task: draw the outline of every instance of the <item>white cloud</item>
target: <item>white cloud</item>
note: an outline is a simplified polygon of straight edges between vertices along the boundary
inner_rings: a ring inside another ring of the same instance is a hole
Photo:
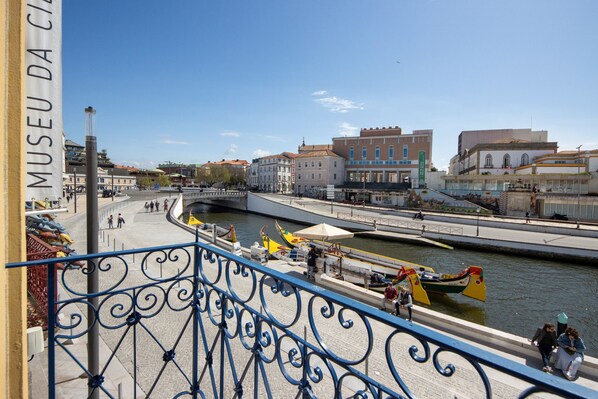
[[[272,154],[269,151],[260,149],[256,149],[252,154],[252,155],[254,158],[258,158],[270,155]]]
[[[350,110],[355,109],[364,109],[363,105],[354,102],[350,100],[346,99],[339,98],[335,96],[330,97],[324,97],[313,100],[318,103],[332,112],[341,113],[346,113]]]
[[[238,146],[234,144],[230,144],[228,148],[225,153],[226,156],[230,156],[235,154],[237,152]]]
[[[166,139],[161,142],[164,144],[182,145],[188,145],[191,143],[183,141],[178,141],[167,139]]]
[[[325,90],[319,90],[321,91],[316,91],[312,93],[312,96],[322,96],[327,94],[327,91]]]
[[[225,131],[220,133],[220,136],[227,137],[240,137],[240,133],[235,131]]]
[[[357,136],[359,128],[351,125],[347,122],[343,122],[338,125],[339,127],[338,133],[343,136]]]

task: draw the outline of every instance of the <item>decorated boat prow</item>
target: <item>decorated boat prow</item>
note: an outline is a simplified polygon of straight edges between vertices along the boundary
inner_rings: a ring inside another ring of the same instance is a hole
[[[485,302],[486,298],[486,289],[485,282],[483,274],[483,269],[478,266],[470,266],[470,279],[468,285],[462,293],[464,295]]]

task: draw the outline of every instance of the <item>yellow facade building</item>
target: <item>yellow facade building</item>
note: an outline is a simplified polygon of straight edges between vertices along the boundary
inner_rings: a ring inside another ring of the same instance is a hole
[[[9,262],[25,261],[26,256],[24,199],[25,195],[24,172],[24,142],[23,138],[24,120],[23,114],[24,94],[25,26],[24,28],[26,2],[19,0],[5,0],[0,3],[0,26],[2,26],[2,38],[0,42],[2,91],[0,112],[1,130],[0,151],[3,155],[0,165],[0,180],[3,184],[0,200],[0,207],[2,211],[0,261],[0,353],[2,357],[0,364],[0,399],[28,398],[27,384],[26,333],[26,269],[6,270],[5,264]]]

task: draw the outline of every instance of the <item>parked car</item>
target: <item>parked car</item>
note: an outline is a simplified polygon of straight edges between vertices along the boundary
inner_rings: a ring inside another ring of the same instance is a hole
[[[102,193],[102,198],[108,198],[113,196],[114,194],[113,190],[108,189],[104,189]]]
[[[554,213],[550,218],[550,219],[555,220],[562,220],[566,221],[569,220],[567,216],[567,215],[560,214],[558,213]]]

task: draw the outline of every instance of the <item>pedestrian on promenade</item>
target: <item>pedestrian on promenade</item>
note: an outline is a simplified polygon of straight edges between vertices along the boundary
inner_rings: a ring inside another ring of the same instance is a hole
[[[113,227],[113,215],[109,215],[108,220],[108,227],[109,229],[113,229],[114,225]]]
[[[386,303],[389,302],[394,305],[394,302],[397,298],[398,293],[396,289],[392,284],[393,283],[388,283],[388,284],[384,292],[384,296],[382,300],[381,306],[380,310],[386,310]]]
[[[308,280],[311,279],[315,279],[315,273],[317,257],[317,254],[315,250],[315,245],[311,243],[310,248],[310,249],[307,256],[307,276]]]
[[[525,215],[526,221],[526,223],[530,223],[530,215],[529,211],[526,211]]]
[[[168,199],[165,199],[163,205],[163,210],[165,213],[168,209]]]
[[[154,203],[152,200],[149,205],[150,207],[150,213],[153,212],[154,207]]]
[[[550,360],[553,350],[558,346],[557,341],[556,333],[556,329],[554,325],[550,323],[546,323],[543,327],[539,327],[530,341],[532,345],[536,345],[541,355],[543,363],[543,372],[551,372],[553,371],[550,365]]]
[[[155,202],[155,208],[157,212],[159,211],[160,207],[160,205],[158,199],[156,199]]]
[[[67,202],[67,206],[68,205],[70,201],[70,197],[68,194],[66,197]]]
[[[568,327],[563,334],[560,335],[557,340],[558,348],[555,366],[556,369],[560,369],[568,380],[572,380],[576,378],[577,371],[582,364],[586,347],[577,330],[573,328]]]
[[[144,207],[146,211],[146,213],[148,212],[149,208],[149,204],[147,201],[144,206]]]
[[[397,300],[395,303],[395,315],[398,316],[400,315],[400,308],[406,308],[408,312],[408,319],[411,323],[412,319],[412,309],[413,305],[412,294],[404,287],[402,287]]]
[[[117,227],[119,228],[123,227],[122,226],[125,222],[125,221],[121,214],[119,212],[117,222]]]

